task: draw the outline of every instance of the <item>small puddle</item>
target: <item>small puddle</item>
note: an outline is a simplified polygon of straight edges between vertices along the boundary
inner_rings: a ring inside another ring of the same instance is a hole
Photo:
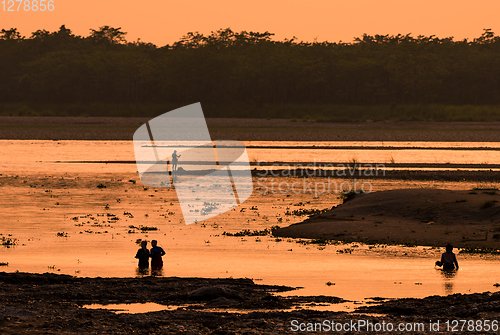
[[[205,312],[226,313],[233,313],[246,314],[254,312],[274,312],[278,311],[289,312],[295,310],[312,310],[319,311],[342,312],[355,312],[355,309],[362,306],[366,306],[366,303],[347,301],[342,303],[315,303],[313,302],[296,305],[289,309],[262,309],[252,310],[228,308],[203,308],[203,305],[195,304],[171,305],[164,305],[156,303],[133,303],[111,304],[95,304],[83,305],[82,308],[95,309],[105,309],[113,312],[119,314],[125,313],[134,314],[162,311],[173,311],[179,309],[188,308]]]
[[[95,309],[106,309],[114,312],[118,314],[125,313],[135,314],[153,312],[167,310],[173,310],[193,305],[164,305],[156,303],[134,303],[126,304],[108,304],[107,305],[97,304],[83,305],[82,308]]]

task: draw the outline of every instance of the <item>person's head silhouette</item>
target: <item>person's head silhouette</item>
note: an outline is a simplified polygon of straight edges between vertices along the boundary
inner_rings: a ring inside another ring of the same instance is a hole
[[[152,240],[151,243],[152,247],[156,247],[157,245],[157,241],[156,240]]]
[[[450,244],[448,244],[444,247],[446,248],[446,252],[452,252],[453,248],[454,247]]]

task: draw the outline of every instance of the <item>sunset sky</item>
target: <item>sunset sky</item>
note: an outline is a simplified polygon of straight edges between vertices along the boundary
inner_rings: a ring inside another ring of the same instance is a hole
[[[37,29],[56,30],[63,24],[77,35],[87,36],[90,28],[97,29],[101,26],[121,27],[127,34],[126,41],[135,41],[139,38],[144,42],[150,42],[160,46],[175,42],[188,32],[198,31],[204,35],[221,28],[230,28],[235,31],[268,31],[276,34],[275,39],[290,38],[294,36],[303,41],[340,41],[349,42],[365,33],[372,35],[377,34],[390,34],[435,35],[439,37],[453,36],[458,39],[479,37],[484,28],[491,28],[495,33],[500,34],[500,21],[497,16],[500,11],[500,0],[471,1],[467,0],[314,0],[254,0],[250,1],[220,0],[142,0],[54,0],[55,11],[51,12],[26,12],[22,10],[11,12],[4,11],[3,5],[0,0],[0,29],[17,28],[21,34],[28,37]]]

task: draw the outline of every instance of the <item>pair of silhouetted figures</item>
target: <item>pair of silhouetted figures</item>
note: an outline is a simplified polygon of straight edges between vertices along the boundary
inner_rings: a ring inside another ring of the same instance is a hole
[[[459,268],[458,262],[456,258],[456,256],[453,252],[453,246],[447,243],[446,248],[446,252],[442,254],[441,259],[440,261],[436,261],[435,265],[439,266],[443,266],[443,270],[454,270]]]
[[[147,248],[147,241],[141,241],[141,248],[137,252],[135,258],[139,259],[139,264],[138,262],[139,269],[149,269],[149,260],[151,257],[151,266],[152,270],[160,270],[163,266],[162,256],[165,256],[165,251],[161,247],[157,246],[157,241],[153,240],[151,243],[152,247],[150,251]]]

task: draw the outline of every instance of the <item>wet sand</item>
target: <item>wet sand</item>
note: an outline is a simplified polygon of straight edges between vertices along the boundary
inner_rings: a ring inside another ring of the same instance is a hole
[[[434,141],[451,142],[458,141],[481,142],[494,142],[499,141],[500,122],[351,122],[339,123],[278,119],[234,119],[222,118],[214,119],[208,118],[207,123],[212,139],[236,140],[245,141],[422,141]],[[0,121],[0,139],[78,140],[131,140],[136,129],[151,118],[99,117],[17,117],[1,116]]]
[[[321,323],[327,320],[339,323],[357,322],[363,320],[373,323],[420,323],[425,325],[424,333],[437,333],[429,331],[429,321],[441,321],[441,331],[446,333],[445,320],[495,320],[500,310],[500,292],[468,295],[456,295],[445,297],[434,296],[423,299],[403,299],[392,301],[374,297],[372,301],[381,303],[375,306],[365,307],[353,313],[312,311],[293,308],[298,303],[320,304],[339,301],[334,297],[282,297],[271,295],[271,293],[291,289],[286,287],[257,285],[248,279],[164,278],[158,277],[130,278],[80,278],[52,274],[0,273],[0,290],[2,297],[0,308],[0,330],[2,334],[42,333],[47,334],[93,334],[97,333],[114,334],[175,334],[185,332],[191,334],[291,334],[294,319],[301,323]],[[184,305],[178,309],[136,314],[117,314],[110,310],[81,308],[87,304],[138,303],[154,301],[167,306]],[[232,309],[232,313],[210,311],[215,308]],[[207,294],[193,293],[202,288]],[[469,335],[481,332],[468,331]],[[383,331],[376,333],[389,334]]]

